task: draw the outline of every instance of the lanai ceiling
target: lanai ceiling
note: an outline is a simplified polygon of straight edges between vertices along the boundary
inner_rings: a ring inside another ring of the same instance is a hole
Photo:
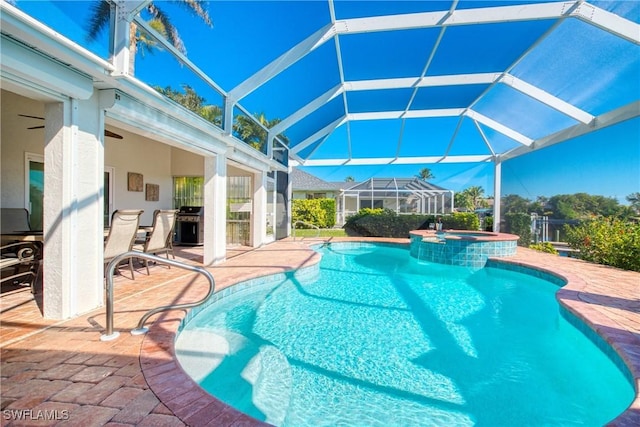
[[[189,57],[177,56],[190,64],[190,69],[221,92],[222,104],[228,111],[265,114],[269,119],[278,118],[282,120],[269,130],[270,137],[286,134],[291,158],[304,165],[409,164],[444,162],[479,162],[506,159],[572,138],[640,115],[640,1],[571,1],[567,2],[491,1],[327,1],[235,2],[210,2],[209,11],[215,23],[213,29],[188,28],[192,37],[181,28],[183,40],[190,45]],[[244,40],[255,40],[251,45],[235,43],[241,30]],[[141,70],[138,78],[145,79],[144,61],[135,66]],[[144,28],[144,16],[135,19]],[[231,130],[231,118],[222,125]],[[209,61],[213,51],[217,61]]]

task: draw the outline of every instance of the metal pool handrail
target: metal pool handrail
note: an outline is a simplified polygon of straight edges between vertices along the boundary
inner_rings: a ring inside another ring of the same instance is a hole
[[[101,341],[107,341],[115,339],[119,336],[119,332],[113,332],[113,306],[114,302],[113,287],[113,277],[116,266],[121,262],[130,258],[140,258],[198,273],[204,275],[207,279],[209,283],[209,289],[206,296],[199,301],[191,303],[176,304],[154,308],[142,316],[136,328],[131,331],[131,335],[138,335],[146,333],[149,329],[143,326],[150,316],[160,312],[175,309],[181,309],[192,308],[202,304],[212,295],[215,289],[215,282],[213,276],[204,268],[191,265],[150,254],[134,251],[130,251],[121,254],[113,258],[107,266],[106,275],[106,333],[101,336]]]

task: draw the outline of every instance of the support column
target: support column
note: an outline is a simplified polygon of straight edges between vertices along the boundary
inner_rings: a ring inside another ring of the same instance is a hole
[[[129,19],[133,2],[117,1],[115,8],[115,15],[112,46],[111,47],[111,53],[114,59],[113,62],[116,68],[115,74],[124,75],[129,75],[132,64],[132,56],[135,56],[135,52],[130,52],[131,42],[131,23]]]
[[[497,156],[494,160],[494,195],[493,218],[493,232],[500,232],[500,227],[501,217],[500,213],[501,207],[501,161]]]
[[[287,236],[291,236],[292,229],[291,225],[292,221],[292,212],[293,194],[292,181],[291,177],[292,173],[292,168],[290,165],[288,168],[287,192],[287,200],[288,198],[287,209]]]
[[[97,95],[86,101],[71,100],[45,105],[45,144],[44,153],[45,163],[43,228],[45,241],[43,263],[43,277],[44,317],[52,319],[66,319],[102,306],[104,300],[103,279],[103,248],[104,135],[103,112],[100,108]]]
[[[204,160],[204,247],[203,264],[207,266],[213,265],[224,261],[226,257],[226,231],[227,179],[227,160],[225,154],[219,154],[216,156],[207,156]]]
[[[266,177],[266,173],[262,171],[253,174],[253,196],[251,230],[251,241],[252,247],[258,247],[262,245],[266,238],[266,220],[267,210]]]

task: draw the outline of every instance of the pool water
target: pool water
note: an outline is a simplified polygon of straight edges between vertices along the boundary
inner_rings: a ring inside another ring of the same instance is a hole
[[[211,394],[242,412],[278,426],[371,426],[474,425],[495,426],[556,425],[602,425],[623,411],[635,396],[630,382],[609,358],[562,316],[554,296],[558,285],[525,274],[494,268],[475,270],[433,263],[419,263],[405,248],[381,245],[353,246],[334,244],[318,249],[323,255],[318,276],[302,281],[291,277],[236,292],[207,307],[187,324],[177,339],[176,350],[181,366]]]

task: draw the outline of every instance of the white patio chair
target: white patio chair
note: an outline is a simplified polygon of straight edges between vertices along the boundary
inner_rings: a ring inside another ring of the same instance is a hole
[[[112,216],[111,226],[107,237],[105,241],[104,254],[104,261],[105,265],[118,255],[132,250],[138,230],[140,216],[144,210],[115,210]],[[134,280],[133,260],[131,257],[128,262],[132,276]]]
[[[152,227],[152,231],[148,235],[144,243],[134,245],[133,249],[138,251],[156,255],[164,253],[169,260],[169,253],[173,253],[172,240],[176,218],[179,210],[155,210]],[[148,260],[144,259],[147,274],[150,274],[148,266]]]

